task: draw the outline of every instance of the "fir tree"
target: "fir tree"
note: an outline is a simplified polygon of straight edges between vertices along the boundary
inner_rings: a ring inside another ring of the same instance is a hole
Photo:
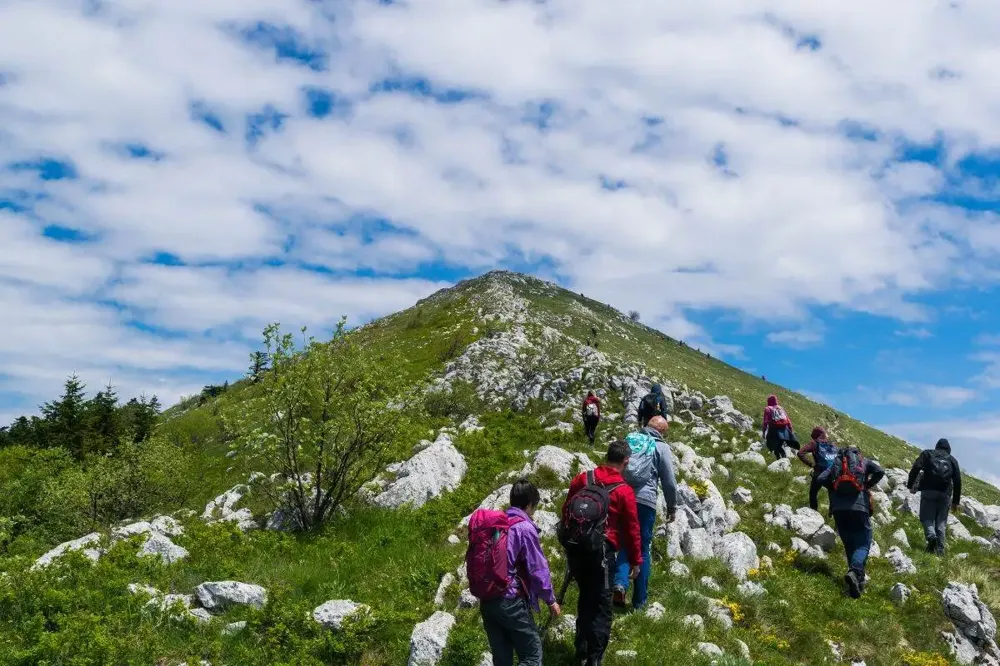
[[[46,425],[46,440],[43,445],[47,447],[61,446],[66,449],[79,460],[85,456],[85,403],[84,392],[85,386],[80,380],[78,376],[74,374],[66,380],[63,394],[58,401],[46,403],[41,409]]]

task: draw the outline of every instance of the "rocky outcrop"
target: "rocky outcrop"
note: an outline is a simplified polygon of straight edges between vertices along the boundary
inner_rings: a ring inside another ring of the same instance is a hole
[[[430,618],[416,625],[411,635],[408,666],[437,666],[441,660],[451,630],[455,623],[455,617],[448,613],[437,610]]]
[[[525,466],[517,475],[526,476],[536,474],[542,469],[546,469],[554,473],[561,481],[566,482],[570,480],[575,472],[587,471],[596,467],[595,463],[584,453],[572,453],[556,446],[546,445],[539,448],[532,461]]]
[[[749,571],[760,568],[760,562],[757,552],[756,545],[749,536],[741,532],[736,532],[722,536],[715,545],[714,550],[716,557],[726,564],[734,575],[740,580],[745,580]]]
[[[93,561],[97,561],[103,553],[99,546],[102,536],[100,533],[95,532],[74,540],[60,544],[43,555],[36,561],[32,568],[37,569],[47,567],[54,561],[68,552],[73,551],[80,551],[84,556]]]
[[[395,473],[395,480],[381,493],[375,497],[374,504],[387,508],[397,508],[406,505],[416,508],[423,506],[426,502],[443,494],[454,490],[459,486],[467,470],[467,466],[464,456],[454,447],[451,436],[442,432],[431,446],[421,451],[400,466]]]
[[[989,608],[979,599],[977,586],[951,582],[942,594],[942,602],[945,615],[954,624],[955,634],[947,634],[943,637],[950,645],[957,661],[961,664],[1000,664],[1000,651],[996,643],[997,623]]]
[[[917,568],[911,559],[897,546],[893,546],[885,555],[896,574],[913,574],[917,573]]]

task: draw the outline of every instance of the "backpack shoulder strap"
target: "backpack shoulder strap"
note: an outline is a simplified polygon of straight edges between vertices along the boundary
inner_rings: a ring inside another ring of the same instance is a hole
[[[588,470],[586,478],[587,485],[597,485],[596,476],[594,470]]]

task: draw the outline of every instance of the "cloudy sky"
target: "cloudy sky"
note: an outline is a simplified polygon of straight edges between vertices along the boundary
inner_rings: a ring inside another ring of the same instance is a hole
[[[403,307],[440,287],[495,266],[526,270],[641,314],[647,322],[719,353],[738,365],[923,443],[950,435],[969,467],[1000,475],[1000,221],[1000,85],[1000,5],[994,0],[845,0],[839,3],[763,0],[671,3],[648,0],[427,0],[416,2],[354,0],[0,0],[0,420],[34,409],[74,370],[94,387],[112,378],[124,394],[158,393],[166,402],[243,371],[248,350],[269,320],[325,330],[343,313],[356,323]]]

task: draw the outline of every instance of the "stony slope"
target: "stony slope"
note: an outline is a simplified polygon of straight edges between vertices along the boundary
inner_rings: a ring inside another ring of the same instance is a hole
[[[922,554],[914,498],[901,488],[901,477],[915,453],[903,443],[830,409],[754,378],[646,327],[599,303],[525,276],[495,272],[432,296],[414,307],[355,331],[357,339],[393,364],[399,383],[399,407],[416,416],[398,457],[329,529],[303,538],[279,530],[281,514],[253,495],[246,469],[225,454],[215,415],[253,389],[242,384],[203,407],[173,410],[162,427],[167,436],[201,445],[203,500],[189,512],[131,523],[107,534],[91,534],[33,561],[6,559],[0,590],[0,662],[5,663],[176,663],[183,659],[221,664],[478,664],[487,646],[461,570],[464,517],[478,506],[502,506],[511,479],[528,474],[543,490],[544,505],[538,517],[557,580],[563,567],[552,535],[569,476],[598,462],[602,448],[590,449],[578,422],[577,407],[588,387],[605,392],[601,444],[628,431],[637,401],[655,379],[668,386],[673,404],[671,444],[683,484],[678,522],[658,527],[650,609],[646,614],[618,616],[607,664],[754,664],[835,663],[900,664],[999,663],[991,608],[1000,604],[996,529],[1000,527],[1000,493],[987,484],[971,481],[963,516],[954,520],[949,558],[941,560]],[[798,426],[822,424],[843,441],[856,443],[892,470],[877,494],[879,557],[872,560],[870,593],[862,601],[847,600],[841,589],[843,559],[824,515],[807,510],[803,467],[796,462],[771,464],[760,453],[758,413],[766,395],[777,390]],[[546,665],[571,663],[571,633],[561,621],[548,632]]]

